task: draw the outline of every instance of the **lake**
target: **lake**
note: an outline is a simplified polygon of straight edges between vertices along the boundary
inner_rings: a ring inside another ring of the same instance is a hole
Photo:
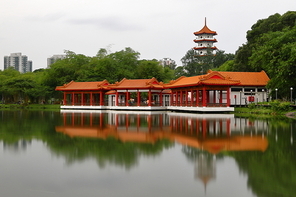
[[[114,197],[129,197],[133,196],[150,197],[178,197],[182,196],[191,197],[214,197],[218,196],[237,197],[293,197],[296,193],[296,146],[294,141],[296,134],[296,121],[285,117],[263,118],[251,118],[237,117],[232,114],[205,114],[161,112],[95,111],[68,111],[60,112],[44,111],[0,111],[0,197],[7,197],[91,197],[95,196]]]

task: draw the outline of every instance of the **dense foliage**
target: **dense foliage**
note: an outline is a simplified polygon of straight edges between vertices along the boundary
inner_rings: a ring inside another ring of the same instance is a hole
[[[247,43],[240,47],[236,52],[234,62],[231,66],[231,71],[259,71],[263,70],[268,74],[271,79],[267,87],[271,89],[273,94],[275,94],[275,89],[278,88],[278,94],[280,98],[289,98],[290,94],[290,87],[295,86],[296,82],[296,11],[289,11],[282,15],[278,14],[271,15],[266,19],[258,20],[247,33]]]

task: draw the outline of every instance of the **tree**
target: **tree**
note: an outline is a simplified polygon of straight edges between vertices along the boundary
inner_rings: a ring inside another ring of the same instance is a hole
[[[134,71],[137,69],[139,56],[140,56],[140,53],[135,51],[132,49],[128,47],[124,49],[126,50],[122,50],[118,52],[112,53],[107,56],[117,62],[117,66],[116,79],[114,80],[119,81],[123,79],[123,78],[127,78],[132,79],[136,76],[134,76]]]
[[[137,77],[135,78],[145,79],[149,79],[154,77],[159,81],[168,81],[172,79],[173,77],[173,71],[170,69],[161,65],[160,65],[159,61],[155,60],[141,60],[137,68],[135,76]]]
[[[200,75],[202,73],[202,69],[203,69],[201,64],[199,64],[197,57],[196,59],[196,54],[194,49],[189,49],[191,50],[188,50],[184,57],[181,60],[182,63],[185,76],[189,76]]]
[[[194,50],[190,49],[182,59],[181,59],[186,76],[193,76],[207,73],[208,70],[212,69],[217,68],[227,61],[229,60],[233,60],[234,58],[234,54],[226,54],[225,51],[219,50],[218,49],[214,55],[210,50],[208,50],[207,55],[200,56],[196,54]]]
[[[278,89],[280,95],[285,97],[289,97],[290,93],[290,87],[296,85],[296,25],[291,29],[287,28],[282,31],[272,32],[264,34],[260,37],[260,42],[265,44],[263,45],[259,45],[252,51],[252,55],[249,59],[251,66],[257,70],[262,69],[266,71],[271,79],[267,87],[273,90]]]
[[[261,68],[257,66],[253,66],[249,63],[249,59],[253,54],[256,48],[266,44],[264,39],[260,38],[265,34],[273,32],[282,31],[287,28],[289,29],[293,28],[296,24],[296,11],[289,11],[282,15],[277,13],[268,17],[267,19],[261,19],[256,22],[247,33],[247,43],[242,45],[236,52],[235,57],[234,67],[235,71],[260,71]]]

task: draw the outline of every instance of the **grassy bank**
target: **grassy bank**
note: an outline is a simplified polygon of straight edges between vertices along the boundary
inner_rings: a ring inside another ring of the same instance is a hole
[[[260,116],[284,116],[295,117],[295,115],[296,111],[292,108],[290,103],[289,102],[285,102],[273,101],[274,102],[270,102],[267,104],[261,105],[251,104],[245,107],[236,107],[235,110],[235,114],[241,116],[249,116],[247,115],[255,116],[253,115]]]
[[[60,109],[60,105],[56,104],[25,104],[27,105],[19,104],[0,104],[0,110],[3,109],[1,110],[10,109],[22,109],[39,110],[58,110]]]

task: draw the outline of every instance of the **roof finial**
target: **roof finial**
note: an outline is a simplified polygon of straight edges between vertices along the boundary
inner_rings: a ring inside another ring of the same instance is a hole
[[[205,18],[205,27],[206,25],[206,16]]]

